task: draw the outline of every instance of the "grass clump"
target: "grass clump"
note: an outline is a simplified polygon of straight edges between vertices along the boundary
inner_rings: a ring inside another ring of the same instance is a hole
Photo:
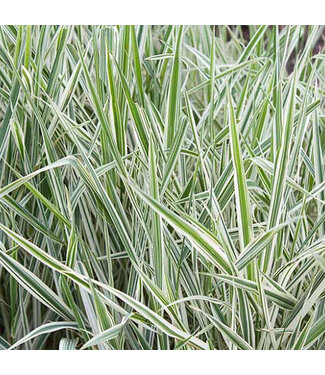
[[[249,26],[249,38],[244,38],[242,27],[176,26],[0,26],[0,345],[2,349],[202,349],[325,349],[325,311],[325,208],[324,156],[325,144],[324,81],[324,51],[314,54],[314,48],[323,32],[323,27],[287,26],[283,27]],[[294,56],[294,69],[286,69]]]

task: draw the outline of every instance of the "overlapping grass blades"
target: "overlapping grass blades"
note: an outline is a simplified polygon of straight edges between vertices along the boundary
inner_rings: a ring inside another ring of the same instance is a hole
[[[250,41],[245,40],[240,26],[29,26],[0,26],[0,349],[114,350],[271,349],[325,349],[325,205],[324,156],[325,147],[324,76],[324,50],[313,56],[315,44],[322,34],[323,27],[286,26],[282,27],[250,26]],[[286,70],[293,57],[295,61],[293,72]]]

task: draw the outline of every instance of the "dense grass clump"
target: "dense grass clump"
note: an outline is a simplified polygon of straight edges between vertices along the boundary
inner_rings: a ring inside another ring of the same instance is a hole
[[[325,73],[322,27],[287,26],[283,27],[250,26],[244,37],[242,27],[178,26],[0,26],[0,348],[26,349],[325,349],[325,168],[325,113],[324,109]]]

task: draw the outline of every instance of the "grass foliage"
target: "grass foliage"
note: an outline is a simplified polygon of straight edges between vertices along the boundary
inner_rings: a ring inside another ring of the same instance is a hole
[[[315,44],[323,32],[322,27],[287,26],[283,27],[249,26],[250,40],[244,39],[241,27],[179,26],[0,26],[0,348],[5,349],[145,349],[183,350],[198,349],[325,349],[325,172],[324,51],[313,55]],[[295,55],[294,71],[288,74],[287,67]]]

